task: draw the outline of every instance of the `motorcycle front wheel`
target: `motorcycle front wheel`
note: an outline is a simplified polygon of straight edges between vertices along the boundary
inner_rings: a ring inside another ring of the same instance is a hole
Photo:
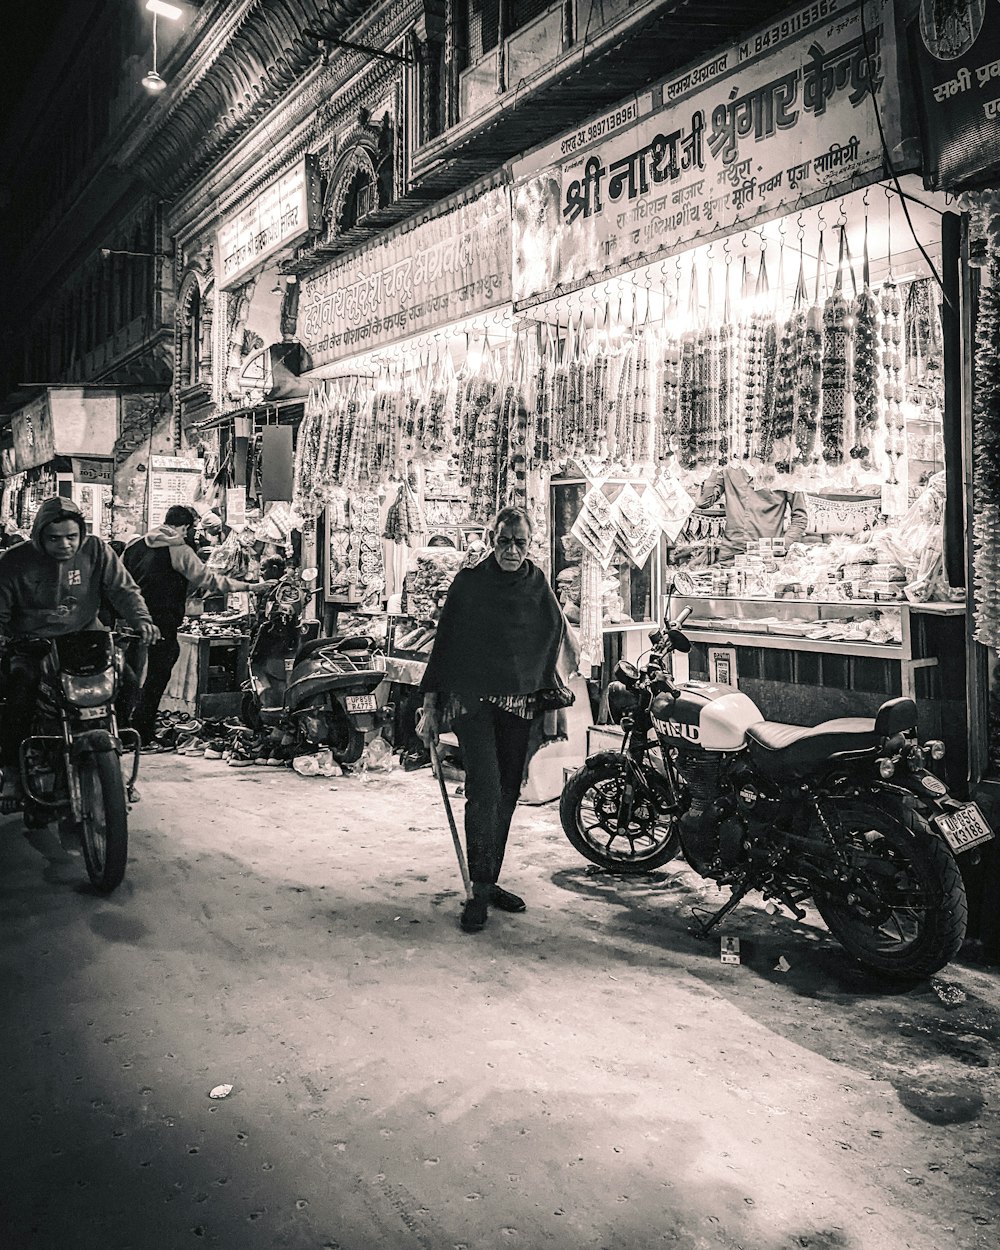
[[[967,901],[958,864],[946,845],[936,836],[919,813],[903,804],[888,810],[874,804],[825,805],[823,814],[837,822],[836,840],[846,848],[852,871],[851,881],[841,883],[836,892],[816,891],[813,899],[827,927],[857,961],[879,975],[901,979],[921,979],[941,969],[959,951],[966,931]]]
[[[122,882],[125,873],[128,847],[127,808],[120,759],[114,752],[108,751],[82,757],[78,766],[83,812],[80,830],[85,862],[90,881],[99,893],[110,893]]]
[[[680,849],[676,818],[666,817],[658,811],[652,795],[632,785],[626,756],[617,755],[580,767],[566,783],[560,799],[560,820],[568,840],[582,856],[613,872],[625,875],[646,873],[674,858]]]

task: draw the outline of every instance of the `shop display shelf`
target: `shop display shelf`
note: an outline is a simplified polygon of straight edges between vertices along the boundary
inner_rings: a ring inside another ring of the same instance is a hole
[[[739,598],[723,596],[699,597],[673,595],[665,603],[673,620],[686,608],[692,609],[683,630],[693,643],[715,646],[789,652],[863,660],[874,659],[899,665],[900,692],[907,697],[916,697],[916,670],[937,667],[938,657],[929,646],[918,620],[922,616],[962,616],[966,610],[963,602],[912,604],[907,601],[827,600],[791,598]],[[782,633],[781,613],[786,611],[789,621],[814,620],[817,625],[874,612],[899,614],[901,642],[876,642],[810,638],[801,633]],[[677,675],[686,679],[688,668],[686,655],[675,657]],[[729,624],[726,618],[730,616],[740,624]],[[759,619],[760,629],[754,627]]]
[[[821,654],[826,654],[875,658],[902,658],[902,643],[875,644],[852,641],[820,640],[789,634],[765,633],[748,630],[709,630],[686,624],[683,630],[691,641],[712,644],[755,647],[786,650],[790,649],[805,650]]]

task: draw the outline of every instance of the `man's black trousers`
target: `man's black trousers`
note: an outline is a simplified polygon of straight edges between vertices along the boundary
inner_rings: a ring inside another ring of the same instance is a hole
[[[470,876],[473,883],[495,884],[500,874],[510,825],[522,784],[532,722],[482,701],[475,710],[455,718],[454,729],[460,743],[465,771],[465,829]]]
[[[144,746],[153,740],[155,732],[156,718],[159,704],[168,683],[180,650],[176,630],[165,630],[161,628],[161,639],[148,647],[146,676],[132,720],[132,727],[136,729]]]

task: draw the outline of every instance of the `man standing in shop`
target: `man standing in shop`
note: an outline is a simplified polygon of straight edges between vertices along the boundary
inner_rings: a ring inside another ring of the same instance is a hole
[[[473,897],[466,902],[460,925],[465,932],[478,932],[487,922],[489,905],[510,913],[525,910],[524,900],[498,886],[509,829],[521,789],[534,721],[544,710],[540,693],[560,685],[556,670],[565,627],[561,610],[543,572],[527,558],[533,528],[527,512],[510,506],[499,513],[490,534],[494,551],[476,566],[459,570],[448,591],[421,687],[425,695],[418,732],[426,744],[435,744],[440,733],[452,727],[459,738],[465,772],[465,830]]]
[[[126,548],[121,560],[140,588],[160,633],[160,640],[149,647],[146,675],[131,722],[146,748],[153,742],[158,708],[180,650],[177,635],[184,618],[186,600],[193,592],[202,591],[217,594],[246,591],[257,592],[268,588],[273,582],[250,583],[226,577],[209,570],[194,551],[193,542],[196,518],[192,509],[174,504],[166,513],[164,524],[135,539]]]

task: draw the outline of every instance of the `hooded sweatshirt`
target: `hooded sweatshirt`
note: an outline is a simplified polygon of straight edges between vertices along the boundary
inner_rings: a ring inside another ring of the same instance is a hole
[[[99,537],[85,534],[85,520],[78,506],[69,498],[54,496],[44,500],[33,522],[31,539],[0,554],[0,635],[51,637],[87,630],[106,628],[97,617],[103,602],[108,604],[133,627],[152,621],[138,586],[110,547]],[[74,520],[81,529],[81,543],[71,560],[58,561],[46,554],[40,542],[43,529],[52,522]]]
[[[128,544],[121,559],[140,588],[155,622],[161,629],[176,630],[183,621],[187,596],[198,591],[217,594],[245,591],[251,583],[227,577],[209,570],[187,543],[184,530],[164,524]]]

